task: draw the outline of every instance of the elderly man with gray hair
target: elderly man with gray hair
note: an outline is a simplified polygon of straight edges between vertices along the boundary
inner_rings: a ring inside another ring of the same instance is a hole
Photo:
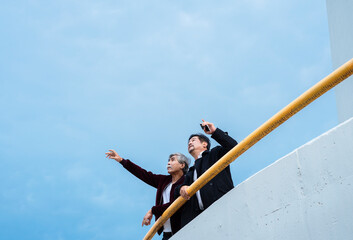
[[[117,152],[113,150],[109,150],[106,154],[107,158],[116,160],[118,162],[131,173],[141,180],[153,187],[157,188],[156,199],[155,205],[148,211],[142,221],[142,225],[150,225],[153,214],[157,220],[171,204],[175,200],[174,193],[175,188],[184,182],[184,175],[188,170],[190,161],[186,156],[180,153],[170,154],[167,166],[168,175],[155,174],[140,167],[129,160],[119,156]],[[163,240],[168,239],[181,228],[181,214],[178,210],[158,231],[158,235],[163,232]]]

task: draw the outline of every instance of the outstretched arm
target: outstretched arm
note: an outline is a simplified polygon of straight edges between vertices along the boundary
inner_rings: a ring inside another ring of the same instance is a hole
[[[163,175],[155,174],[140,167],[129,160],[121,157],[119,155],[115,150],[109,150],[109,152],[105,153],[107,158],[112,159],[113,159],[123,165],[124,168],[126,169],[135,176],[146,183],[156,188],[158,187],[158,184]]]
[[[222,157],[233,148],[237,145],[237,141],[230,137],[227,132],[224,132],[220,129],[218,127],[211,137],[217,141],[221,146],[217,146],[212,149],[211,151],[215,152],[217,154],[217,158],[213,159],[217,161]]]
[[[120,163],[123,159],[124,158],[121,158],[115,150],[109,150],[109,152],[104,153],[106,154],[106,158],[113,159]]]
[[[217,152],[218,158],[222,157],[224,155],[230,150],[237,145],[237,141],[230,137],[227,132],[224,132],[220,129],[215,127],[213,123],[212,123],[202,120],[203,121],[201,125],[202,126],[205,133],[209,135],[221,145],[221,147],[215,147],[218,149]],[[205,127],[207,125],[208,129]]]

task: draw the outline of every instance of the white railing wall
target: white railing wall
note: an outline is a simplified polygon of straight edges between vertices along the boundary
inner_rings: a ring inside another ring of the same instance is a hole
[[[343,240],[353,239],[353,206],[352,202],[353,196],[353,117],[292,152],[256,174],[242,183],[215,203],[175,235],[171,240],[193,240],[197,239],[212,240],[217,239],[228,240],[264,240],[307,240],[311,239],[330,240],[336,239]]]

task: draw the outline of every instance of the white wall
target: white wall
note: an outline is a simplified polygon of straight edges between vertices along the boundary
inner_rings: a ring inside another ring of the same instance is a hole
[[[329,28],[331,47],[331,53],[334,70],[335,69],[352,58],[353,58],[353,0],[326,0],[327,8]],[[351,77],[338,85],[335,89],[339,122],[342,122],[352,117],[353,117],[353,77]]]
[[[287,155],[242,183],[214,204],[175,235],[172,240],[205,239],[269,240],[269,239],[288,240],[318,239],[323,240],[330,239],[349,240],[353,239],[353,118],[345,122]]]

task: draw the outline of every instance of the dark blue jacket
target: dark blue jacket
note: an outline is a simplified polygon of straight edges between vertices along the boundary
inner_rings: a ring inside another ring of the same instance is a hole
[[[209,151],[207,150],[202,153],[202,157],[196,160],[194,166],[190,168],[185,177],[184,183],[180,186],[175,189],[175,199],[180,196],[180,188],[185,185],[189,186],[193,183],[194,171],[196,169],[198,178],[206,171],[216,162],[230,150],[237,145],[237,142],[226,133],[221,130],[218,127],[211,137],[218,142],[222,146],[217,146],[213,148]],[[209,207],[213,203],[234,187],[229,166],[223,170],[202,188],[201,187],[200,193],[204,208],[205,209]],[[182,208],[181,219],[181,226],[183,227],[192,220],[198,215],[202,212],[199,207],[197,199],[196,194],[186,202]]]

